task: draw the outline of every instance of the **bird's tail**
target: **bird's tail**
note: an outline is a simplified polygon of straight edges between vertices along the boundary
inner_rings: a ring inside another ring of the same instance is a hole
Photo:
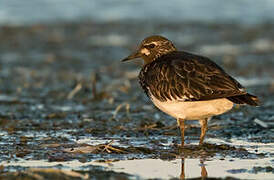
[[[247,94],[235,96],[230,97],[226,98],[228,99],[234,103],[239,104],[247,104],[253,106],[257,106],[261,103],[260,102],[258,98],[258,97],[255,96],[247,93]]]

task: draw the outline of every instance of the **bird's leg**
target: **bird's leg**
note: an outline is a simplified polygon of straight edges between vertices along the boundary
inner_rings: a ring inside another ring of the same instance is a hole
[[[184,137],[185,123],[184,124],[185,120],[183,119],[178,118],[177,121],[178,124],[180,128],[181,134],[181,147],[185,146],[184,145]]]
[[[205,135],[208,128],[207,127],[207,123],[208,119],[206,117],[205,119],[199,120],[199,122],[201,126],[201,132],[199,145],[202,145],[204,140]]]

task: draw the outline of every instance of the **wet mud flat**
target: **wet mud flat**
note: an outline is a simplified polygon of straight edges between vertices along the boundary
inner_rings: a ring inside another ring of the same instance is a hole
[[[166,179],[207,177],[233,179],[273,179],[274,117],[274,25],[266,23],[259,25],[220,24],[192,23],[122,22],[102,23],[82,22],[18,27],[4,26],[0,27],[0,179],[14,179],[18,177],[29,179],[63,178],[68,179],[142,179],[151,178]],[[161,34],[168,37],[181,49],[206,55],[222,66],[253,93],[260,97],[263,104],[259,107],[236,107],[229,113],[213,118],[210,122],[205,146],[197,146],[200,132],[200,128],[197,122],[188,122],[186,129],[186,148],[179,150],[180,136],[175,120],[159,111],[152,105],[139,87],[137,77],[141,62],[137,61],[122,64],[120,60],[133,50],[142,39],[150,34]]]

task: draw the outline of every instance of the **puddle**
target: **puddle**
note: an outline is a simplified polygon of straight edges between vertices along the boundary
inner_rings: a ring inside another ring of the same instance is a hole
[[[271,159],[244,160],[240,159],[219,160],[205,161],[203,165],[199,159],[183,159],[185,160],[178,159],[171,161],[165,161],[157,159],[145,159],[143,160],[133,160],[114,162],[110,164],[103,164],[104,167],[106,167],[110,170],[113,170],[117,172],[122,172],[132,174],[139,176],[143,178],[160,178],[167,179],[175,177],[179,178],[183,176],[186,178],[194,178],[204,176],[206,173],[208,177],[212,177],[221,178],[230,176],[231,177],[247,179],[272,179],[273,177],[272,171],[271,173],[260,172],[255,174],[252,167],[261,166],[265,167],[269,166],[273,166],[273,162],[271,163]],[[102,165],[101,163],[94,163],[94,165]],[[244,170],[242,171],[237,171],[238,170]]]
[[[12,167],[21,166],[19,167],[38,168],[54,168],[56,167],[67,170],[82,171],[88,171],[91,167],[89,166],[103,166],[105,171],[113,171],[119,173],[124,173],[143,179],[153,179],[157,178],[162,179],[181,178],[213,177],[218,178],[231,177],[243,179],[273,179],[274,174],[273,163],[273,159],[269,158],[257,159],[252,160],[248,159],[217,159],[205,161],[198,159],[178,159],[170,161],[165,161],[158,159],[149,159],[129,160],[105,163],[93,162],[82,163],[78,161],[60,162],[37,161],[33,160],[28,161],[22,160],[15,162],[1,162],[0,164],[7,168],[11,167],[12,172]],[[261,171],[256,170],[260,167]]]

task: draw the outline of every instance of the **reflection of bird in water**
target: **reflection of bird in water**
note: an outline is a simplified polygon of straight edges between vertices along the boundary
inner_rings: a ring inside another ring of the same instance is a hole
[[[207,175],[207,171],[204,164],[204,160],[201,158],[200,158],[201,174],[201,179],[206,179],[208,174]],[[185,159],[186,158],[182,157],[181,162],[181,170],[180,179],[185,179]]]
[[[145,92],[157,107],[164,112],[176,118],[181,131],[181,135],[182,147],[184,144],[184,140],[185,120],[199,120],[201,127],[200,145],[202,145],[207,129],[207,123],[209,118],[216,115],[219,115],[228,111],[233,107],[233,104],[246,104],[254,106],[258,106],[258,98],[246,92],[242,85],[229,75],[220,67],[208,58],[177,50],[171,41],[161,36],[152,36],[143,40],[136,52],[122,60],[125,61],[140,57],[144,59],[144,65],[139,75],[139,80],[141,85]]]

